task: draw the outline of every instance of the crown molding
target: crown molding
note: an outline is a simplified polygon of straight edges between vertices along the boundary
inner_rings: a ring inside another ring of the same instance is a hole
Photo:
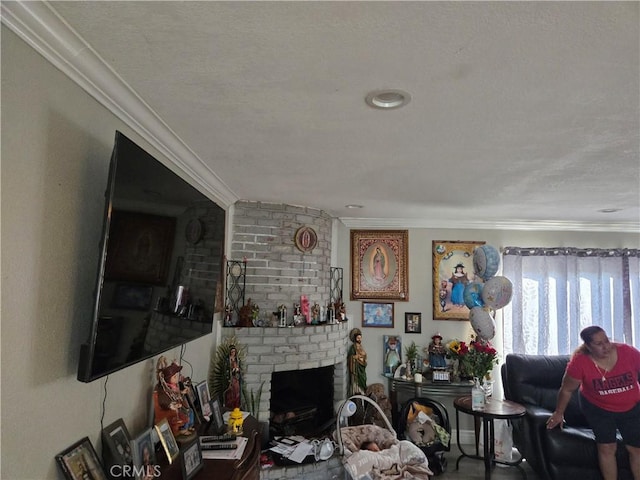
[[[347,228],[365,228],[369,229],[380,228],[414,228],[447,229],[514,230],[525,231],[570,231],[595,232],[640,233],[640,222],[616,223],[573,222],[563,221],[535,221],[513,220],[489,220],[485,221],[474,219],[462,219],[448,220],[440,219],[386,218],[374,218],[340,217],[339,219]]]
[[[239,198],[165,123],[160,117],[55,11],[48,2],[1,2],[1,21],[5,25],[101,104],[167,158],[191,183],[226,209]]]

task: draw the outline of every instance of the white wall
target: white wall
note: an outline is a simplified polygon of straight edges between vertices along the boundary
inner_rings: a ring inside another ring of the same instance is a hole
[[[36,480],[62,478],[54,461],[55,454],[87,435],[99,449],[104,379],[85,384],[75,380],[80,344],[85,341],[89,331],[107,174],[115,130],[119,129],[153,154],[158,154],[113,116],[2,25],[2,152],[1,205],[2,211],[1,386],[1,478]],[[122,417],[134,436],[147,425],[155,363],[155,358],[111,375],[108,380],[103,426]],[[205,380],[214,336],[209,335],[187,345],[185,358],[193,365],[193,380]],[[167,353],[169,359],[179,356],[179,350]]]
[[[2,31],[2,165],[1,192],[2,223],[1,374],[1,478],[38,480],[61,478],[54,461],[55,454],[86,435],[99,449],[104,379],[87,384],[76,381],[79,347],[88,334],[106,178],[115,129],[119,129],[153,154],[159,155],[129,129],[3,26]],[[364,344],[369,354],[368,375],[372,384],[382,370],[382,334],[404,334],[404,311],[423,312],[422,334],[410,336],[423,345],[436,330],[446,337],[464,337],[471,331],[467,322],[431,321],[431,240],[483,240],[495,246],[516,245],[639,247],[638,235],[412,229],[409,238],[409,274],[410,302],[396,302],[396,325],[394,329],[364,329]],[[122,417],[133,436],[147,425],[155,358],[109,376],[103,425]],[[185,357],[193,366],[193,380],[205,379],[215,334],[188,344]],[[345,267],[345,293],[349,292],[349,230],[342,225],[337,233],[337,265]],[[351,325],[361,325],[361,303],[346,300]],[[169,359],[178,355],[177,351],[168,353]]]

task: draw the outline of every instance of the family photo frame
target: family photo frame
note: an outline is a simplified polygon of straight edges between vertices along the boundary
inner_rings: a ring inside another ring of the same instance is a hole
[[[408,274],[408,230],[352,230],[350,235],[351,247],[351,300],[360,300],[367,299],[407,301],[409,297]]]
[[[134,460],[135,472],[137,472],[136,480],[145,480],[154,476],[157,476],[158,468],[157,460],[155,452],[152,428],[148,428],[132,440],[132,445]]]
[[[182,471],[182,476],[183,480],[190,480],[204,467],[204,462],[199,440],[197,437],[185,445],[184,445],[180,452]]]
[[[170,426],[167,419],[165,417],[154,426],[167,457],[169,464],[172,464],[177,458],[179,454],[179,448]]]
[[[63,472],[66,480],[83,480],[87,478],[91,478],[95,480],[107,480],[106,474],[98,458],[95,448],[88,437],[84,437],[63,451],[56,455],[56,461]]]
[[[212,414],[211,407],[211,398],[208,385],[208,382],[205,380],[196,385],[196,389],[198,396],[199,401],[202,415],[206,421],[210,420]]]
[[[131,438],[123,419],[119,419],[102,429],[103,457],[107,468],[112,465],[133,465],[133,453],[131,445]]]
[[[405,312],[405,333],[410,333],[421,334],[421,313],[413,312]]]
[[[475,241],[437,241],[433,240],[432,245],[433,262],[432,266],[433,280],[433,320],[468,320],[470,310],[465,304],[463,296],[464,288],[467,284],[476,280],[473,262],[473,253],[477,247],[485,244],[485,242]]]

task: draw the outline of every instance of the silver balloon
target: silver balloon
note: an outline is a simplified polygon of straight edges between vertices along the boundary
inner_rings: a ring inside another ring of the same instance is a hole
[[[484,285],[482,292],[482,298],[485,305],[493,309],[499,309],[504,307],[511,301],[513,290],[512,282],[507,278],[503,276],[496,276],[489,279]]]
[[[476,306],[470,309],[469,319],[472,327],[478,339],[485,340],[491,340],[496,335],[496,324],[488,308]]]

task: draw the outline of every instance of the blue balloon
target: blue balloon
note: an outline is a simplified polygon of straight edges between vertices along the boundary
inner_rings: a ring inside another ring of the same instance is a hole
[[[497,249],[489,245],[483,245],[474,249],[473,260],[474,270],[476,274],[486,281],[497,273],[500,263],[500,255]]]
[[[475,282],[467,284],[463,292],[463,299],[466,306],[470,309],[474,307],[480,307],[484,306],[484,302],[482,298],[483,284]]]

